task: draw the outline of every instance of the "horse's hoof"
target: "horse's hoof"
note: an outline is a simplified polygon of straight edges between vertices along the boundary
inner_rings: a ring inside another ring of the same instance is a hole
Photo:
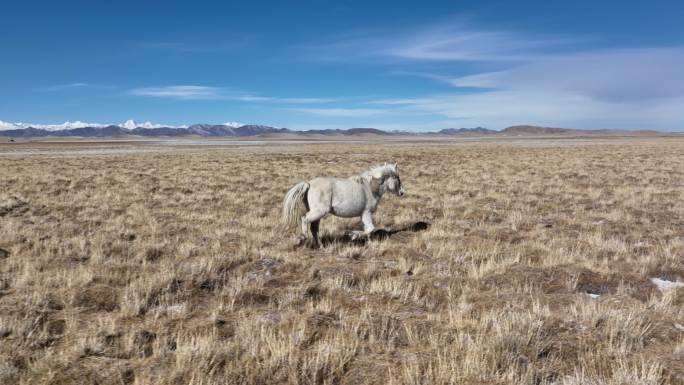
[[[293,246],[296,247],[300,247],[304,245],[306,241],[306,239],[305,238],[300,236],[301,237],[298,237],[294,238],[293,242]]]

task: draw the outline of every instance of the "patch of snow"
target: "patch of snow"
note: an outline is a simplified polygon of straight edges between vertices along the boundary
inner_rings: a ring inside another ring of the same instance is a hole
[[[50,131],[54,131],[86,127],[104,127],[107,125],[96,123],[91,123],[80,121],[67,121],[61,124],[38,124],[19,122],[10,122],[0,121],[0,130],[6,130],[25,129],[31,127],[38,129],[42,129]]]
[[[100,128],[109,126],[111,124],[107,124],[84,122],[79,120],[71,122],[72,121],[67,121],[61,124],[39,124],[19,122],[8,122],[0,120],[0,130],[12,130],[32,128],[41,129],[51,131],[57,131],[64,130],[87,127],[91,127]],[[133,129],[139,127],[150,129],[155,128],[167,127],[172,128],[187,128],[186,125],[177,126],[164,124],[155,124],[148,121],[142,123],[138,123],[133,120],[127,120],[126,122],[118,124],[118,126],[128,129]]]
[[[123,129],[124,128],[131,130],[137,127],[137,125],[135,121],[131,119],[128,120],[120,125]]]
[[[226,122],[222,125],[228,126],[232,128],[238,128],[242,126],[243,126],[243,124],[238,122]]]
[[[15,123],[7,122],[0,120],[0,130],[11,130],[23,128],[24,127],[18,126],[23,123]]]
[[[177,126],[165,124],[155,124],[148,121],[142,123],[138,123],[131,119],[130,119],[125,122],[118,125],[121,127],[131,130],[137,128],[141,128],[150,129],[166,127],[171,128],[187,128],[186,125]]]
[[[589,293],[587,293],[590,298],[594,299],[598,299],[600,296],[599,294]]]
[[[663,291],[684,287],[684,282],[671,281],[658,278],[651,278],[650,280],[659,290]]]

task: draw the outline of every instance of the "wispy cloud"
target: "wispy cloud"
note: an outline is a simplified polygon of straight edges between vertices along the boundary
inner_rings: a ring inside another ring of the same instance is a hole
[[[645,49],[613,50],[555,55],[546,59],[520,65],[507,70],[454,78],[443,77],[439,79],[455,87],[468,87],[481,88],[482,92],[452,93],[413,98],[376,100],[367,102],[372,105],[387,105],[414,111],[429,112],[449,119],[462,121],[464,125],[485,125],[495,128],[502,128],[508,125],[525,123],[571,127],[681,130],[684,126],[684,109],[677,106],[684,105],[684,79],[680,75],[680,68],[684,68],[684,48],[679,47]]]
[[[560,48],[576,44],[579,40],[564,36],[533,36],[510,31],[479,28],[467,21],[460,20],[427,28],[416,28],[405,31],[380,31],[360,32],[309,45],[304,48],[308,58],[319,60],[342,61],[380,59],[392,59],[422,61],[524,61],[541,57]]]
[[[254,95],[234,95],[230,96],[226,96],[226,99],[242,101],[247,102],[269,102],[274,100],[275,98],[271,97]]]
[[[243,101],[246,102],[268,102],[290,104],[309,104],[332,103],[341,99],[335,98],[307,98],[285,97],[277,97],[254,95],[227,95],[226,99]]]
[[[284,103],[295,104],[310,104],[327,103],[331,103],[336,102],[342,100],[339,98],[276,98],[276,100]]]
[[[183,99],[218,99],[277,106],[281,109],[304,115],[331,119],[311,119],[323,121],[373,121],[378,126],[404,120],[443,122],[451,125],[501,128],[515,124],[533,124],[568,127],[684,130],[684,77],[680,75],[684,64],[684,47],[579,50],[582,40],[560,36],[540,36],[494,29],[478,28],[466,22],[405,31],[358,33],[307,47],[310,58],[328,60],[355,60],[362,64],[373,62],[385,67],[381,71],[407,76],[418,76],[452,86],[450,90],[415,97],[378,99],[359,104],[363,98],[345,100],[330,98],[275,96],[237,91],[221,87],[177,86],[136,89],[133,93],[137,95]],[[453,76],[463,69],[462,62],[467,62],[468,72],[480,69],[480,73],[468,76]],[[492,68],[503,68],[492,73]]]
[[[131,95],[163,98],[167,98],[183,100],[228,100],[246,102],[280,103],[285,104],[309,104],[330,103],[339,100],[334,98],[290,97],[277,97],[243,93],[238,91],[223,87],[204,86],[194,85],[176,85],[174,86],[146,87],[133,89],[128,91]]]
[[[38,91],[49,92],[78,89],[95,88],[100,89],[109,88],[113,88],[110,86],[99,84],[95,84],[80,82],[75,82],[73,83],[60,84],[43,87],[37,89]]]
[[[272,103],[295,104],[309,104],[332,103],[341,99],[335,98],[285,98],[272,96],[250,95],[242,95],[228,94],[224,96],[226,100],[238,100],[244,102],[261,102]]]
[[[327,117],[366,117],[384,114],[388,112],[384,109],[370,108],[291,108],[287,110],[318,116]]]
[[[545,50],[574,42],[570,39],[553,37],[532,37],[507,31],[485,30],[477,30],[462,26],[451,26],[427,29],[394,44],[382,51],[388,55],[406,59],[452,61],[513,61],[536,59]]]
[[[142,96],[164,98],[168,98],[184,100],[203,100],[222,99],[222,88],[214,87],[191,85],[177,85],[175,86],[151,87],[138,88],[130,90],[129,93],[133,95]]]
[[[532,92],[531,91],[576,94],[607,102],[644,101],[663,98],[684,97],[684,78],[681,74],[681,70],[684,66],[684,47],[628,49],[553,55],[545,59],[528,63],[506,70],[450,79],[441,79],[457,87],[470,87],[491,88]]]

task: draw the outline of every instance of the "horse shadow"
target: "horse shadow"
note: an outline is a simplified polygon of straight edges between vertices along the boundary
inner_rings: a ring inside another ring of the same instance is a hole
[[[413,232],[413,233],[426,230],[432,225],[428,222],[422,221],[411,223],[398,227],[386,229],[379,228],[367,235],[362,235],[355,238],[353,232],[347,231],[341,234],[326,234],[320,238],[321,247],[326,247],[332,244],[339,244],[357,246],[364,246],[370,241],[384,241],[399,233]]]

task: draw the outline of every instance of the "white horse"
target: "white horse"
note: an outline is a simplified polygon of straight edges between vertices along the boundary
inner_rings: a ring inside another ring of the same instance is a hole
[[[322,177],[315,178],[307,182],[300,182],[289,190],[284,198],[282,218],[284,223],[296,226],[298,219],[301,220],[301,230],[300,241],[304,241],[307,236],[307,227],[310,226],[315,246],[320,247],[318,235],[320,220],[328,214],[346,218],[361,217],[364,227],[363,234],[370,234],[374,229],[372,215],[375,211],[382,196],[386,192],[392,192],[399,196],[405,194],[398,172],[397,163],[387,164],[380,166],[374,167],[360,174],[348,178]],[[302,203],[306,209],[306,215],[299,217]],[[355,237],[360,236],[361,232],[354,232]]]

